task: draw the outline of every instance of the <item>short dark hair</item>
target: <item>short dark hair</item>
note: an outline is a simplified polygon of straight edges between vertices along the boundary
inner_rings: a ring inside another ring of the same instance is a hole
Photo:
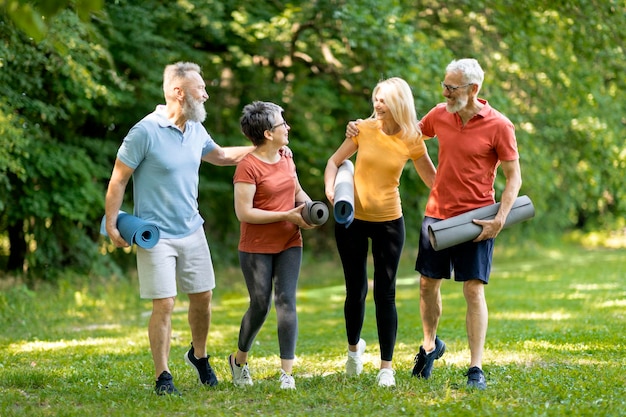
[[[242,133],[256,146],[262,145],[265,141],[265,131],[272,129],[276,121],[275,118],[276,113],[283,113],[283,108],[276,104],[271,102],[255,101],[243,107],[240,123]]]

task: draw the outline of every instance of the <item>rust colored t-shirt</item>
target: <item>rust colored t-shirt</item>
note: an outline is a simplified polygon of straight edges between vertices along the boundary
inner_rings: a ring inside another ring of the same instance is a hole
[[[379,123],[375,120],[369,119],[359,124],[359,134],[351,139],[358,145],[355,167],[354,179],[355,197],[355,218],[362,220],[374,222],[381,222],[395,220],[402,216],[401,200],[399,190],[400,177],[407,161],[418,159],[426,154],[426,147],[423,140],[417,137],[412,140],[404,140],[398,135],[387,135],[381,129]]]
[[[272,164],[264,162],[249,153],[236,167],[233,183],[242,182],[256,185],[256,190],[253,200],[253,207],[270,211],[286,211],[295,208],[296,168],[292,158],[283,155],[277,163]],[[302,247],[302,238],[300,230],[296,224],[286,221],[265,224],[253,224],[241,221],[240,230],[240,240],[238,250],[251,253],[279,253],[291,247]]]
[[[445,103],[441,103],[431,110],[421,121],[422,132],[427,137],[437,136],[439,143],[439,154],[436,178],[426,206],[425,215],[440,219],[446,219],[495,202],[494,180],[500,161],[511,161],[519,158],[514,128],[510,120],[493,108],[485,100],[479,99],[484,106],[479,113],[463,126],[461,118],[455,113],[449,113],[446,109]]]

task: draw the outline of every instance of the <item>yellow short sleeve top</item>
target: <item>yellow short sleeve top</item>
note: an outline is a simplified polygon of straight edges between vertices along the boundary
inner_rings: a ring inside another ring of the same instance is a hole
[[[377,222],[396,220],[402,216],[401,200],[398,187],[401,175],[407,161],[418,159],[426,154],[426,147],[423,140],[417,137],[412,140],[403,139],[399,135],[388,135],[383,132],[376,120],[369,119],[359,124],[359,134],[352,139],[358,146],[355,168],[354,180],[355,188],[355,218],[366,221]]]

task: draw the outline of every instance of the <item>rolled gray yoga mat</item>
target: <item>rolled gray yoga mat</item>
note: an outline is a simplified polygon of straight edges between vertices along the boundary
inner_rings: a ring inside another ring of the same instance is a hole
[[[318,201],[307,201],[304,208],[302,210],[302,216],[306,222],[311,225],[320,226],[326,223],[329,216],[329,212],[328,208],[324,202]]]
[[[333,212],[336,222],[340,224],[344,224],[346,228],[349,226],[354,219],[354,168],[353,163],[349,160],[345,160],[340,166],[335,178],[334,195],[334,203]]]
[[[428,227],[429,238],[432,246],[437,251],[462,243],[472,240],[479,236],[483,227],[472,222],[473,219],[482,220],[490,220],[495,218],[501,203],[496,203],[491,205],[476,209],[451,218],[434,223]],[[527,195],[517,197],[509,213],[505,222],[504,229],[516,224],[534,217],[535,210],[531,200]]]
[[[149,249],[153,247],[158,243],[160,236],[159,228],[154,224],[146,221],[138,217],[134,216],[122,211],[119,211],[117,222],[117,227],[125,241],[131,245],[136,244],[145,249]],[[106,216],[103,216],[101,223],[100,233],[105,236],[109,236],[106,232]]]

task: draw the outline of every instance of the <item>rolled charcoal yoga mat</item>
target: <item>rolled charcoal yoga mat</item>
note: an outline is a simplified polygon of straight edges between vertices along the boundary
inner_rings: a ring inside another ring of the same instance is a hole
[[[354,168],[353,163],[349,160],[345,160],[340,166],[336,175],[334,191],[334,203],[333,212],[336,222],[340,224],[345,224],[346,229],[354,219]]]
[[[311,225],[320,226],[326,223],[329,216],[329,212],[328,208],[324,202],[318,201],[307,201],[302,211],[302,216],[307,223]]]
[[[136,244],[145,249],[149,249],[153,247],[158,243],[160,236],[160,232],[157,226],[138,217],[134,216],[122,211],[120,211],[118,215],[117,224],[118,229],[124,240],[130,244]],[[103,216],[102,220],[100,233],[106,236],[108,236],[106,232],[106,216]]]
[[[429,237],[431,244],[436,251],[440,250],[475,239],[482,232],[482,226],[473,223],[472,219],[485,220],[489,220],[495,218],[501,203],[496,203],[491,205],[476,209],[451,218],[434,223],[428,227]],[[534,217],[535,210],[531,200],[528,196],[524,195],[518,197],[510,211],[505,222],[504,229],[516,224]]]

